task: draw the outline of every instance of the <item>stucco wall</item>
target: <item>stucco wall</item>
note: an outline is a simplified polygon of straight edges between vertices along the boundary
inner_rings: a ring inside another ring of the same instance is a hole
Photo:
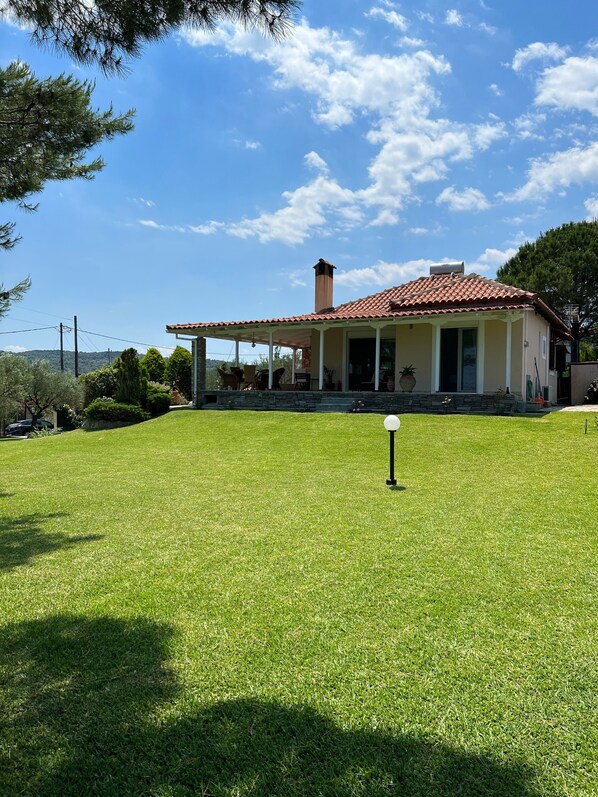
[[[590,383],[593,379],[598,377],[598,361],[592,361],[583,363],[572,363],[570,367],[571,371],[571,401],[572,405],[581,405]]]
[[[325,331],[324,344],[324,365],[328,368],[334,370],[333,380],[335,384],[342,379],[342,367],[343,339],[344,333],[342,329],[338,328],[330,328]],[[311,369],[312,385],[317,386],[319,374],[320,358],[320,335],[319,331],[313,330],[311,340]]]
[[[499,320],[485,322],[484,392],[493,392],[506,389],[506,365],[507,353],[506,349],[507,337],[507,323]],[[511,338],[511,371],[510,388],[511,392],[521,394],[522,366],[522,346],[523,320],[512,323]]]
[[[535,394],[536,390],[536,371],[534,363],[534,357],[536,360],[541,387],[548,386],[549,390],[549,401],[556,403],[557,397],[557,372],[549,370],[549,358],[550,326],[544,318],[533,311],[528,311],[525,332],[528,345],[525,349],[525,374],[531,378]],[[547,341],[544,349],[543,339]]]
[[[433,328],[431,324],[426,323],[402,324],[396,327],[396,345],[395,360],[396,390],[400,390],[398,383],[400,371],[404,366],[413,364],[415,368],[416,385],[415,391],[431,392],[432,352]]]

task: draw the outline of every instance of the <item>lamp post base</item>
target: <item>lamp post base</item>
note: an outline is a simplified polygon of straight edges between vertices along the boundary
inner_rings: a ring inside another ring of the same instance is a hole
[[[386,484],[389,486],[396,486],[397,484],[397,480],[393,478],[390,478],[386,479]]]

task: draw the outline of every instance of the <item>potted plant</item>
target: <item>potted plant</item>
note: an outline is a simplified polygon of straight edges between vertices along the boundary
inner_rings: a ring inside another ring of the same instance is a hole
[[[392,371],[388,373],[386,383],[387,391],[390,392],[394,392],[395,388],[395,376],[394,371]]]
[[[402,391],[405,392],[412,392],[416,383],[416,379],[414,373],[416,369],[413,365],[405,365],[400,371],[399,383]]]

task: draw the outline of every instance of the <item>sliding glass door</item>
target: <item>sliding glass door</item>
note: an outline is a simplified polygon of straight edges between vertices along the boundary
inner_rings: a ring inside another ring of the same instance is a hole
[[[475,393],[477,385],[477,328],[450,328],[441,330],[440,375],[440,392],[468,392]]]

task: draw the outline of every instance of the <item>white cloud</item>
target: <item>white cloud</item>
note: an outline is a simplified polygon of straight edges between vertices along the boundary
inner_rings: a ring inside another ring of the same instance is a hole
[[[191,225],[170,225],[162,224],[150,219],[141,219],[137,222],[143,226],[152,229],[169,232],[188,233],[188,232],[197,234],[208,235],[212,234],[226,226],[222,222],[212,221],[197,226]]]
[[[339,271],[335,276],[335,284],[350,288],[361,289],[370,287],[374,291],[401,284],[428,275],[430,266],[442,262],[460,262],[463,257],[445,257],[436,260],[424,259],[416,259],[401,263],[390,263],[382,260],[372,266],[344,271]],[[516,249],[501,250],[493,248],[487,248],[473,261],[466,264],[466,273],[486,272],[494,270],[502,265],[516,253]]]
[[[248,140],[247,139],[244,143],[244,148],[250,150],[256,150],[260,148],[261,147],[261,143],[256,141]]]
[[[188,231],[195,234],[206,235],[211,235],[224,228],[225,226],[224,222],[214,221],[210,221],[203,224],[197,225],[188,225],[187,228]]]
[[[359,122],[370,126],[364,137],[378,150],[369,164],[368,181],[361,189],[347,190],[333,180],[324,180],[324,195],[319,197],[312,183],[286,193],[287,206],[227,226],[228,233],[242,237],[257,236],[260,241],[281,240],[297,244],[316,232],[321,235],[356,226],[368,211],[367,223],[376,226],[397,223],[399,211],[408,203],[418,200],[418,185],[447,178],[453,164],[469,160],[507,134],[503,123],[466,124],[431,116],[440,103],[433,81],[450,73],[451,67],[444,58],[423,50],[391,56],[363,53],[358,44],[327,28],[311,28],[305,20],[294,29],[291,39],[278,44],[239,27],[225,25],[209,35],[200,31],[186,31],[184,37],[193,46],[221,46],[229,53],[268,63],[272,69],[274,89],[299,89],[313,99],[313,117],[318,123],[333,129]],[[324,162],[315,152],[304,159],[307,165],[325,175]],[[390,13],[394,6],[379,1],[376,6],[380,13]]]
[[[446,13],[444,22],[446,25],[460,27],[464,26],[464,20],[461,14],[455,9],[449,9]]]
[[[399,44],[404,47],[420,48],[425,46],[426,42],[419,38],[404,36],[399,40]]]
[[[474,188],[467,188],[461,192],[456,191],[452,186],[443,190],[438,196],[436,200],[436,205],[446,204],[451,211],[462,212],[483,211],[490,208],[490,204],[483,193],[479,190]]]
[[[155,202],[152,200],[141,197],[136,197],[138,198],[133,198],[131,201],[135,202],[136,204],[145,206],[146,207],[151,208],[155,207]]]
[[[378,17],[383,19],[391,25],[404,32],[407,30],[408,26],[407,20],[395,10],[389,10],[379,7],[373,7],[370,11],[366,13],[366,16],[374,18]]]
[[[570,57],[561,65],[545,69],[538,82],[535,103],[539,105],[547,105],[561,109],[588,111],[598,117],[598,57]]]
[[[418,236],[433,236],[438,235],[445,232],[445,228],[440,225],[437,225],[431,228],[425,227],[415,227],[409,228],[407,232],[410,234]]]
[[[378,215],[369,225],[374,227],[381,226],[391,226],[397,224],[399,220],[399,218],[397,214],[391,210],[387,209],[382,209]]]
[[[562,191],[572,185],[579,185],[589,182],[598,182],[598,141],[586,147],[574,147],[565,151],[558,152],[548,157],[539,158],[531,161],[531,166],[527,173],[528,180],[523,186],[511,194],[504,196],[507,201],[519,201],[538,200],[556,191]]]
[[[138,222],[142,226],[157,230],[163,231],[167,231],[186,232],[186,228],[182,226],[172,225],[167,225],[161,224],[153,220],[149,219],[139,219]]]
[[[28,351],[27,347],[16,345],[9,344],[4,347],[3,351],[11,353],[16,353],[16,354]]]
[[[308,167],[323,174],[327,174],[329,170],[328,166],[325,160],[314,151],[311,151],[304,156],[304,161]]]
[[[245,219],[237,223],[228,225],[227,232],[231,235],[242,238],[257,237],[261,243],[277,240],[290,244],[301,244],[316,229],[319,235],[332,233],[334,229],[327,220],[330,215],[342,216],[343,211],[349,211],[353,216],[351,222],[355,223],[362,217],[357,209],[354,192],[339,186],[337,182],[320,175],[314,181],[291,192],[286,192],[282,195],[287,201],[287,206],[272,213],[264,213],[253,219]]]
[[[551,43],[535,42],[524,48],[518,49],[515,54],[511,66],[514,71],[519,72],[528,64],[535,60],[548,60],[555,61],[562,60],[567,54],[569,48],[564,48],[555,43]]]
[[[538,132],[538,128],[546,122],[546,115],[538,113],[527,113],[513,120],[513,125],[515,129],[517,137],[522,140],[544,140],[544,135]]]
[[[489,35],[493,36],[497,33],[498,29],[496,27],[483,22],[479,24],[479,28],[483,31]]]
[[[489,85],[489,90],[498,97],[504,96],[504,92],[497,84],[494,83]]]
[[[479,272],[485,272],[498,269],[500,267],[516,254],[517,249],[513,248],[509,248],[505,250],[501,250],[494,248],[488,248],[473,262],[467,264],[468,271]]]
[[[587,218],[588,221],[592,221],[598,219],[598,196],[592,196],[585,201],[584,205],[589,214]]]
[[[345,271],[340,271],[335,277],[335,284],[341,285],[352,288],[357,288],[367,285],[378,288],[401,284],[428,274],[430,265],[435,262],[431,260],[421,259],[400,263],[389,263],[381,260],[373,266]]]

